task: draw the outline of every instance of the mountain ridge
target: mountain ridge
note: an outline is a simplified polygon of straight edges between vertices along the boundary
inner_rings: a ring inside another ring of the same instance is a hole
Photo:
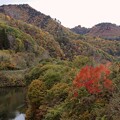
[[[35,40],[38,42],[37,44],[40,45],[39,43],[41,43],[42,47],[46,50],[47,50],[50,56],[53,57],[57,58],[58,57],[62,59],[66,59],[66,58],[71,60],[75,57],[73,56],[82,55],[92,56],[95,57],[99,55],[97,54],[100,54],[100,58],[103,59],[112,60],[113,58],[114,57],[108,54],[110,50],[105,50],[103,46],[101,50],[100,46],[99,49],[94,44],[96,39],[91,37],[87,37],[83,35],[81,35],[74,33],[70,30],[61,25],[60,22],[56,22],[58,21],[53,19],[49,16],[47,16],[38,11],[37,11],[31,7],[27,4],[23,4],[21,5],[4,5],[0,7],[1,8],[0,11],[1,14],[4,14],[3,16],[1,15],[1,20],[5,22],[10,26],[14,27],[28,34]],[[55,41],[53,43],[54,47],[52,47],[52,44],[48,44],[49,38],[53,41]],[[40,35],[38,33],[43,34],[44,32],[48,32],[48,34],[44,33],[48,36]],[[109,44],[115,44],[116,49],[117,48],[116,44],[114,42]],[[33,20],[32,24],[29,20],[32,17],[31,21]],[[33,31],[39,31],[39,28],[41,32],[36,32],[36,33]],[[94,39],[94,41],[90,42],[90,39]],[[116,51],[114,50],[113,49],[111,53],[113,53]],[[119,50],[120,49],[117,49],[117,53]],[[24,17],[23,19],[20,17]],[[98,52],[96,51],[100,51],[100,53]],[[34,14],[35,17],[33,17]],[[30,12],[30,16],[29,14]],[[56,44],[55,42],[56,40]],[[108,45],[107,48],[108,49]]]
[[[91,28],[88,28],[80,27],[80,25],[73,28],[71,30],[76,33],[81,34],[83,32],[84,35],[89,35],[95,37],[100,37],[106,39],[115,40],[119,40],[120,38],[120,26],[117,25],[112,23],[106,22],[102,22],[104,23],[100,23],[95,25]],[[85,29],[85,33],[84,31]]]
[[[119,41],[111,41],[102,39],[98,37],[94,37],[87,35],[81,35],[74,33],[69,29],[61,25],[61,23],[57,20],[45,15],[38,11],[32,8],[28,5],[5,5],[1,7],[0,8],[0,68],[1,72],[0,72],[2,80],[6,82],[2,83],[1,81],[0,87],[11,86],[22,86],[26,85],[25,76],[24,72],[28,73],[27,72],[30,68],[35,66],[39,64],[39,63],[43,61],[43,62],[49,59],[54,59],[70,61],[74,61],[75,58],[80,56],[85,57],[91,60],[91,62],[94,61],[97,63],[103,63],[120,59],[120,45]],[[14,76],[11,79],[10,75]],[[15,77],[18,76],[20,77]]]
[[[58,36],[63,37],[75,38],[75,36],[78,37],[78,35],[76,35],[76,34],[72,32],[68,29],[61,25],[56,19],[52,19],[51,17],[40,12],[36,10],[27,4],[22,4],[18,5],[4,5],[0,7],[0,13],[6,14],[7,15],[15,19],[20,20],[21,20],[28,23],[36,26],[48,32],[54,36],[58,41],[60,40]]]

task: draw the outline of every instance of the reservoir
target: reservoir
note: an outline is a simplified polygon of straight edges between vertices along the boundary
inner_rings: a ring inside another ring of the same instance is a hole
[[[26,89],[24,88],[0,88],[0,120],[25,120],[25,111],[26,109],[25,110],[26,106],[25,102],[26,100]]]

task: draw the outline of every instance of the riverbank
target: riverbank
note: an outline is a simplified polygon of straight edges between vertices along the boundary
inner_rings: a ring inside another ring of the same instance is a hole
[[[0,71],[0,88],[3,87],[24,87],[26,84],[25,77],[24,79],[26,70],[6,70],[4,71]]]

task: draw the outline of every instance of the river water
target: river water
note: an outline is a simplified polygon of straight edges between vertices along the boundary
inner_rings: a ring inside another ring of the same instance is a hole
[[[0,120],[25,120],[25,103],[26,89],[24,88],[0,88]]]

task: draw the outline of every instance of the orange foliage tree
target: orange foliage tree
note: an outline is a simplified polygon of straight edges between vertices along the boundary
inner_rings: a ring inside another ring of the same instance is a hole
[[[73,83],[75,90],[74,95],[77,96],[78,94],[77,90],[83,87],[91,94],[96,94],[104,91],[105,89],[110,90],[111,90],[112,86],[112,81],[108,78],[110,74],[110,70],[108,69],[107,65],[104,65],[102,64],[96,67],[88,66],[83,67],[77,75],[75,79],[74,78]]]

